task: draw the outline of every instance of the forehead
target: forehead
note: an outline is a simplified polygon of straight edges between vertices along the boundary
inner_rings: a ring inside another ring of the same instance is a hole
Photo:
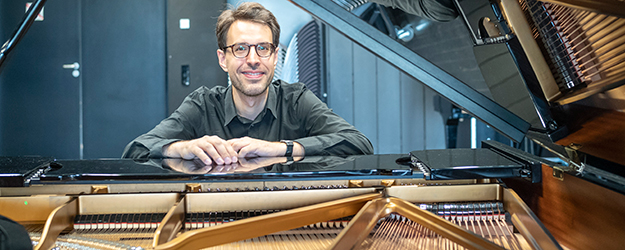
[[[227,34],[227,44],[240,43],[250,43],[252,44],[264,42],[272,42],[272,33],[270,28],[266,25],[249,21],[244,21],[238,20],[233,23],[230,27]]]

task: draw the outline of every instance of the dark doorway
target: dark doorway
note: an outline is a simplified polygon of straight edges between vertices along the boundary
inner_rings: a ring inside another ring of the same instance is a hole
[[[79,87],[80,77],[72,77],[72,70],[63,69],[63,64],[79,62],[79,19],[78,15],[79,5],[78,0],[68,0],[64,1],[50,1],[44,8],[44,21],[36,21],[10,56],[0,77],[0,111],[1,147],[3,156],[38,155],[68,158],[78,158],[80,145],[79,122]],[[2,25],[2,42],[6,41],[22,19],[27,0],[1,1],[0,25]]]
[[[48,1],[44,9],[44,20],[34,23],[7,63],[0,77],[0,156],[36,155],[51,156],[61,159],[120,157],[124,147],[130,140],[153,127],[166,116],[165,0],[65,0],[61,1]],[[0,2],[2,41],[6,41],[21,19],[27,0]],[[75,62],[79,64],[77,78],[71,73],[75,70],[69,66]]]

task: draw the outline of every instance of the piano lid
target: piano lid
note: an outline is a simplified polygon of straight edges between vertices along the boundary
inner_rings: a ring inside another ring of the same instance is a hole
[[[473,89],[406,47],[387,35],[382,33],[355,15],[329,0],[289,0],[311,14],[320,19],[379,57],[384,59],[407,74],[418,80],[450,101],[484,122],[490,125],[504,135],[517,142],[522,140],[530,127],[529,123],[492,100]]]
[[[34,180],[29,180],[31,184],[107,183],[108,184],[130,182],[134,183],[169,182],[208,181],[212,182],[229,181],[258,181],[287,179],[291,181],[295,180],[332,179],[340,180],[345,179],[382,179],[389,178],[398,179],[407,178],[411,179],[423,177],[422,173],[413,170],[408,162],[402,163],[395,162],[404,155],[388,154],[390,155],[362,155],[341,157],[337,156],[311,156],[295,162],[287,162],[286,157],[263,157],[241,160],[239,164],[225,165],[205,165],[200,162],[177,159],[156,159],[142,160],[120,159],[96,160],[62,160],[53,162],[55,166],[49,170],[47,166],[42,167],[46,171]]]
[[[0,157],[0,187],[22,187],[30,184],[24,181],[42,173],[41,168],[47,166],[55,159],[49,157]]]

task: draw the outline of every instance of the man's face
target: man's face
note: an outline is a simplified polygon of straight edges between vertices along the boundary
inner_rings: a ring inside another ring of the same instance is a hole
[[[256,53],[257,47],[251,45],[249,53],[246,57],[240,58],[236,58],[232,52],[232,48],[227,48],[225,51],[221,50],[217,50],[220,65],[224,71],[229,73],[234,90],[246,96],[258,96],[265,93],[274,76],[274,72],[277,61],[277,55],[276,50],[270,57],[262,58]],[[272,32],[268,26],[248,21],[235,21],[230,27],[227,33],[227,46],[234,44],[243,43],[252,45],[262,43],[272,43]]]

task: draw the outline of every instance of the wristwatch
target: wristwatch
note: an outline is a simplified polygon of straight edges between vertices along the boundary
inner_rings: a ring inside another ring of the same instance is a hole
[[[288,157],[292,157],[293,151],[293,141],[289,140],[282,140],[279,142],[285,143],[287,147],[286,151],[284,156]]]

